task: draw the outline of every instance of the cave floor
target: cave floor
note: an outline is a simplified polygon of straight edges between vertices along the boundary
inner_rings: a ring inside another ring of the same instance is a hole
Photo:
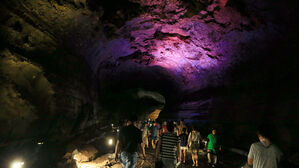
[[[107,167],[114,168],[122,168],[122,167],[119,161],[115,162],[113,157],[114,155],[113,153],[109,153],[101,156],[90,162],[81,163],[77,163],[77,167],[80,168],[109,168]],[[239,155],[223,151],[219,158],[219,168],[239,168],[246,162],[246,158],[243,157]],[[136,167],[139,168],[154,168],[154,162],[155,164],[154,157],[154,150],[152,149],[147,149],[146,152],[146,160],[138,159],[138,161]],[[206,153],[202,151],[200,152],[200,156],[199,167],[202,168],[209,168],[207,161]],[[187,156],[186,163],[184,164],[180,164],[178,168],[191,168],[192,166],[191,153],[187,151]]]

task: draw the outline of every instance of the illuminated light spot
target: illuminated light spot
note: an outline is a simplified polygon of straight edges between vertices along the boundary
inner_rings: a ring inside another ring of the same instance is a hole
[[[11,164],[11,168],[22,168],[24,164],[24,162],[20,161],[16,161]]]
[[[113,143],[113,139],[109,139],[108,142],[109,145],[112,145]]]

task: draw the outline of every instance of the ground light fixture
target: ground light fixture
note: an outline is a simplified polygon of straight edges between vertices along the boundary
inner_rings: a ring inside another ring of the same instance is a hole
[[[24,162],[22,161],[14,161],[11,163],[11,167],[9,168],[22,168],[24,164]]]
[[[108,140],[108,145],[111,145],[109,146],[113,145],[113,140],[114,139],[110,138]]]

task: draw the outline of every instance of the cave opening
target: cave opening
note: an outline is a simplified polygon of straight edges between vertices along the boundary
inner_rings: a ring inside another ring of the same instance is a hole
[[[259,124],[272,124],[273,142],[285,154],[281,166],[290,168],[299,166],[298,129],[299,107],[298,72],[299,62],[297,57],[299,44],[298,2],[294,0],[286,2],[279,0],[273,2],[269,0],[158,0],[151,1],[143,0],[101,1],[91,0],[2,0],[0,6],[0,168],[37,168],[41,167],[70,168],[121,167],[119,160],[114,161],[113,154],[121,128],[129,117],[137,116],[138,121],[134,126],[143,128],[146,122],[154,130],[154,123],[160,124],[161,130],[164,122],[179,124],[183,119],[189,130],[193,127],[199,129],[203,139],[200,151],[200,167],[208,167],[208,159],[205,141],[211,132],[211,128],[216,128],[223,147],[220,153],[218,166],[225,168],[241,167],[246,163],[251,144],[259,141],[256,132]],[[138,156],[137,167],[154,167],[155,162],[153,145],[150,138],[149,147],[146,151],[147,157],[144,161]],[[179,167],[192,167],[191,150],[187,154],[188,161]]]

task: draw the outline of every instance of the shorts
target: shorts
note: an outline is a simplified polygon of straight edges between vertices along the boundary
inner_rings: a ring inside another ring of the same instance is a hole
[[[152,140],[158,140],[157,137],[157,136],[153,137],[152,136]]]
[[[200,148],[200,144],[199,144],[196,142],[192,142],[191,147],[191,152],[193,153],[197,153]]]
[[[180,149],[183,150],[187,150],[188,149],[187,146],[180,146]]]

